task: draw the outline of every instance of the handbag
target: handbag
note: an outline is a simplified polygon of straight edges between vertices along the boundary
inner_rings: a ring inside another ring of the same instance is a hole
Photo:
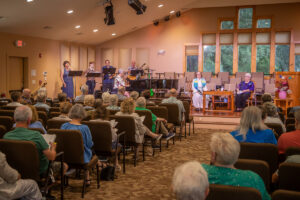
[[[104,168],[101,171],[100,175],[100,179],[106,181],[113,181],[115,176],[115,167],[113,166],[108,166]]]

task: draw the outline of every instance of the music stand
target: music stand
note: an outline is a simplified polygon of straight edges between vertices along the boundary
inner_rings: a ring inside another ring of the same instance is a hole
[[[101,73],[106,74],[115,74],[116,68],[112,67],[113,68],[103,68],[103,72]]]
[[[135,70],[131,70],[130,73],[131,76],[137,76],[139,73],[142,77],[144,74],[144,70],[136,69]]]
[[[86,77],[96,77],[94,78],[99,77],[101,76],[101,73],[99,72],[90,72],[86,74]]]
[[[81,76],[82,76],[83,72],[82,70],[77,70],[79,71],[69,71],[69,76],[71,76],[75,78],[75,85],[74,83],[75,91],[75,98],[76,96],[76,77]]]

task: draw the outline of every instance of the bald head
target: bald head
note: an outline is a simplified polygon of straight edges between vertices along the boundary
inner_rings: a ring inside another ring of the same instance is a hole
[[[31,92],[32,91],[28,88],[24,88],[26,89],[23,89],[23,94],[22,95],[27,98],[30,98]]]
[[[170,92],[170,96],[175,97],[177,97],[177,90],[175,88],[171,88],[173,89],[170,89],[169,94]]]

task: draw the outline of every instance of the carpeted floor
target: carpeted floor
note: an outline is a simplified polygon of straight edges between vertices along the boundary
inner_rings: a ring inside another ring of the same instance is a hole
[[[202,163],[209,163],[210,156],[209,149],[209,140],[212,133],[221,130],[201,129],[195,129],[195,134],[187,137],[187,139],[182,139],[182,141],[176,141],[175,145],[171,144],[168,149],[164,147],[161,153],[157,152],[154,157],[147,155],[145,162],[140,161],[136,167],[133,166],[133,162],[129,159],[133,156],[129,154],[126,158],[127,159],[126,170],[126,174],[120,173],[118,174],[118,178],[111,182],[101,181],[101,185],[100,189],[96,189],[96,176],[93,174],[93,179],[90,187],[88,188],[84,199],[128,200],[129,199],[140,200],[161,199],[159,200],[175,199],[171,188],[172,176],[175,168],[179,165],[187,161],[196,160]],[[82,180],[70,179],[69,184],[71,186],[65,189],[65,199],[81,199]],[[58,200],[60,197],[58,188],[53,191]]]

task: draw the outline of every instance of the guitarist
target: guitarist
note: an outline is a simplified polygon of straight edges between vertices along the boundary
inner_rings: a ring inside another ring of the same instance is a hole
[[[110,93],[113,89],[114,81],[114,75],[112,74],[104,74],[103,81],[102,91],[104,92],[109,91]],[[110,69],[114,68],[114,67],[110,65],[110,61],[109,60],[105,60],[105,66],[102,67],[102,71],[103,73],[104,69]]]

